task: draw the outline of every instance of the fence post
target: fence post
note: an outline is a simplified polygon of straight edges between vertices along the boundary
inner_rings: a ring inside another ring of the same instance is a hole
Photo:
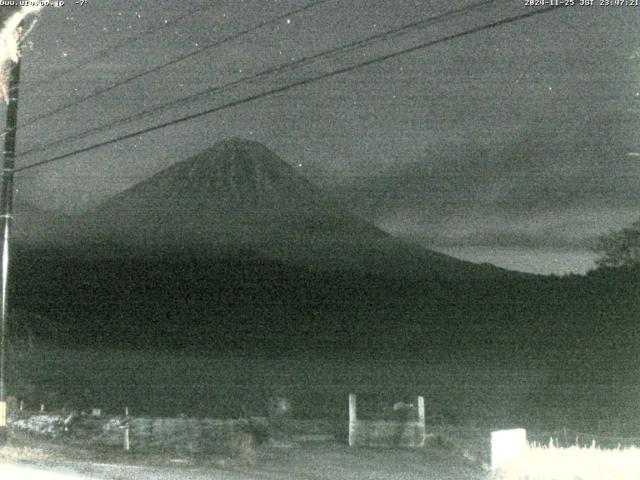
[[[123,446],[125,451],[129,451],[130,449],[130,444],[129,429],[129,425],[127,424],[124,429],[123,436]]]
[[[422,447],[425,445],[426,437],[426,425],[425,404],[423,396],[418,396],[417,399],[418,420],[417,433],[417,439],[416,447]]]
[[[491,468],[494,470],[501,468],[503,464],[525,453],[528,447],[525,429],[513,429],[509,430],[491,431]]]
[[[349,394],[349,446],[353,446],[355,442],[355,434],[357,419],[357,399],[355,394]]]

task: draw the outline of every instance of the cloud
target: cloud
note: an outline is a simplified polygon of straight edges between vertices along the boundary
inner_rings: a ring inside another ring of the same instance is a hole
[[[629,155],[628,143],[636,140],[619,134],[619,125],[636,125],[640,122],[621,114],[604,113],[587,122],[568,124],[560,131],[555,123],[539,121],[522,129],[507,142],[489,142],[483,147],[449,146],[425,152],[421,159],[388,170],[383,174],[363,179],[337,192],[364,216],[394,234],[445,245],[488,245],[540,247],[585,248],[600,234],[623,226],[634,220],[640,208],[640,167],[633,155]]]

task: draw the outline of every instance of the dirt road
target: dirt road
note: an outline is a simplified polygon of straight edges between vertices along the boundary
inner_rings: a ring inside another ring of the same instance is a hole
[[[72,472],[73,466],[62,467],[58,466],[34,466],[10,464],[0,464],[0,478],[10,480],[126,480],[178,480],[182,479],[189,480],[231,480],[270,479],[276,477],[270,476],[260,476],[217,470],[196,469],[175,467],[150,467],[102,464],[79,464],[74,467],[79,471],[88,472],[84,474]]]
[[[90,480],[84,477],[75,474],[63,473],[25,465],[13,464],[6,464],[2,463],[0,466],[0,478],[4,479],[19,480]]]
[[[339,444],[324,444],[282,449],[263,450],[254,463],[220,463],[208,465],[182,463],[159,465],[135,465],[119,463],[100,463],[84,461],[50,463],[46,462],[26,466],[0,465],[0,478],[15,480],[202,480],[426,480],[486,480],[486,474],[477,463],[444,449],[417,450],[349,448]],[[13,467],[13,475],[8,474]]]

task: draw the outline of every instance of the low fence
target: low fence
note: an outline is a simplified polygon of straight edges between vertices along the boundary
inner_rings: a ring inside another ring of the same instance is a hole
[[[298,443],[339,440],[346,437],[348,427],[340,422],[325,420],[302,420],[278,417],[254,417],[222,419],[207,417],[158,417],[118,415],[104,415],[100,409],[94,409],[89,413],[67,413],[18,410],[9,415],[8,424],[12,429],[41,435],[53,438],[63,438],[65,442],[136,451],[165,451],[188,455],[211,454],[234,454],[241,450],[266,443],[276,446],[287,446]]]
[[[361,405],[357,405],[359,397],[351,393],[348,404],[349,420],[304,420],[284,417],[252,417],[229,419],[178,416],[174,417],[130,416],[127,408],[124,415],[105,416],[101,410],[93,409],[84,414],[64,413],[28,412],[19,408],[19,402],[8,418],[10,428],[63,438],[72,442],[136,451],[168,451],[187,454],[232,453],[251,445],[268,442],[274,445],[291,446],[300,442],[317,441],[339,441],[354,446],[424,447],[429,436],[437,443],[448,444],[450,438],[454,438],[462,449],[475,448],[479,453],[474,458],[487,459],[490,454],[492,468],[497,469],[506,461],[526,451],[531,443],[545,444],[550,441],[557,447],[589,447],[595,443],[602,448],[620,448],[640,445],[640,437],[625,437],[577,431],[566,428],[550,432],[535,430],[528,432],[524,429],[491,431],[491,429],[451,426],[448,431],[430,421],[428,430],[424,399],[418,396],[413,403],[397,402],[370,402],[368,411],[365,395]],[[468,438],[459,432],[469,432]],[[379,411],[386,412],[386,418]],[[487,441],[490,433],[491,442]]]
[[[263,418],[235,419],[189,418],[185,417],[165,418],[109,416],[39,414],[10,416],[9,424],[13,429],[31,432],[52,437],[64,438],[68,441],[97,446],[140,450],[169,451],[188,454],[233,453],[249,443],[265,441],[269,438],[269,426],[267,420]]]
[[[423,396],[418,396],[416,404],[407,404],[403,402],[397,402],[392,408],[396,418],[391,420],[385,419],[359,419],[357,411],[357,398],[356,394],[349,394],[349,446],[386,446],[409,447],[421,447],[425,445],[426,433],[425,405]]]

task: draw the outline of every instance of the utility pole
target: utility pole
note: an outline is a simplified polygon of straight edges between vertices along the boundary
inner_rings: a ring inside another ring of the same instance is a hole
[[[19,85],[20,77],[20,54],[16,61],[12,63],[9,74],[7,108],[2,170],[0,190],[0,225],[2,229],[1,235],[2,241],[0,297],[0,442],[6,442],[7,433],[6,412],[7,414],[5,375],[7,315],[8,311],[8,301],[9,246],[13,215],[13,204],[16,134],[17,129]]]

